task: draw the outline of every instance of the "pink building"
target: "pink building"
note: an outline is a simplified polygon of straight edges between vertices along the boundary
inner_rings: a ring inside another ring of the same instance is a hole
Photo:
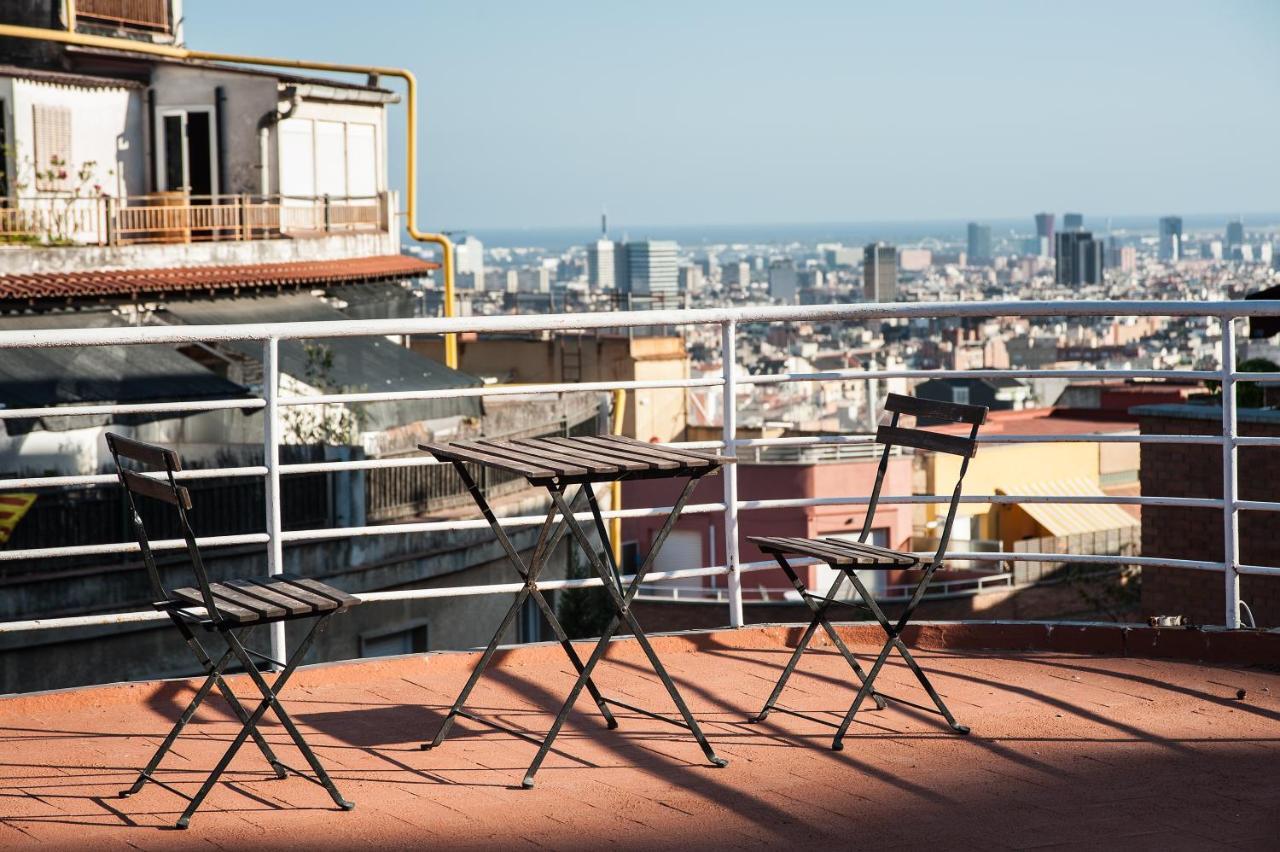
[[[738,465],[739,500],[770,500],[821,497],[869,497],[875,479],[879,455],[870,456],[866,447],[840,446],[771,449],[762,454],[764,461],[745,460]],[[745,540],[748,535],[801,537],[822,536],[858,537],[865,517],[865,505],[832,505],[740,511],[740,559],[744,564],[769,559]],[[724,564],[723,517],[717,512],[684,514],[658,557],[654,570],[673,570]],[[912,533],[913,505],[881,505],[876,514],[871,542],[883,545],[909,548]],[[663,518],[637,518],[623,520],[624,571],[628,573],[645,558]],[[678,496],[681,485],[670,481],[654,480],[623,483],[623,507],[670,506]],[[777,568],[743,575],[745,599],[777,598],[776,591],[791,588],[785,574]],[[912,458],[908,455],[893,455],[882,491],[883,495],[908,495],[912,493]],[[689,505],[723,502],[723,474],[703,479],[696,489]],[[826,565],[798,567],[798,573],[811,589],[823,588],[830,583],[830,569]],[[671,582],[689,588],[724,586],[725,577],[704,577]],[[875,577],[882,582],[898,582],[894,577]]]

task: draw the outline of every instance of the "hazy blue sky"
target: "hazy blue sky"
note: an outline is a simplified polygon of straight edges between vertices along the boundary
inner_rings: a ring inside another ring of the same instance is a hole
[[[409,2],[405,0],[186,0],[188,44],[205,49],[408,66],[423,84],[423,224],[443,228],[591,225],[604,203],[619,224],[839,222],[1023,216],[1040,209],[1120,214],[1275,211],[1280,207],[1280,2],[975,2],[638,2]],[[403,182],[403,107],[393,108],[392,177]]]

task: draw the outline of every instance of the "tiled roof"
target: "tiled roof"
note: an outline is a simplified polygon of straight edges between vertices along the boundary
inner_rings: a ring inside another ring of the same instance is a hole
[[[52,272],[0,275],[0,302],[101,297],[215,292],[268,287],[292,287],[339,283],[364,283],[420,276],[436,268],[436,264],[401,254],[348,259],[261,264],[94,271]]]
[[[993,411],[989,413],[987,421],[979,433],[985,435],[1004,434],[1033,435],[1108,433],[1119,433],[1137,431],[1136,419],[1121,412],[1107,412],[1108,417],[1073,417],[1070,409],[1044,408]],[[968,434],[970,426],[966,424],[942,424],[928,427],[933,431],[952,434]]]

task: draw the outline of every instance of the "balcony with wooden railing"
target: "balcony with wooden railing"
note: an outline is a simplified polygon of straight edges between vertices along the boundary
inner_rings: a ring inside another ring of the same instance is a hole
[[[39,196],[0,201],[0,244],[42,246],[96,245],[100,246],[303,238],[345,233],[386,232],[391,217],[387,193],[362,197],[307,197],[235,195],[193,196],[177,193],[159,193],[147,196],[118,197],[89,197]]]
[[[130,29],[167,33],[171,32],[171,17],[169,13],[169,0],[75,0],[75,10],[77,18],[86,22]]]

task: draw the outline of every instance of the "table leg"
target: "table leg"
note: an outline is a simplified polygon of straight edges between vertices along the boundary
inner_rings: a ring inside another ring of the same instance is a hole
[[[573,515],[565,501],[562,489],[549,489],[569,527],[609,594],[616,612],[562,706],[541,747],[526,773],[522,786],[528,788],[534,786],[534,778],[595,667],[603,656],[613,636],[625,619],[688,725],[712,765],[723,766],[728,763],[715,755],[696,721],[629,608],[632,600],[650,569],[660,549],[674,527],[681,511],[690,498],[698,481],[696,477],[690,479],[655,539],[649,555],[624,593],[611,580],[613,573],[596,554],[589,536]],[[597,516],[602,544],[608,545],[608,537],[601,519]]]
[[[583,672],[583,664],[536,584],[537,576],[569,526],[563,518],[556,524],[556,517],[561,508],[554,500],[541,527],[531,563],[527,566],[501,526],[478,485],[462,464],[454,462],[454,467],[494,532],[509,561],[525,582],[481,656],[463,688],[454,702],[432,741],[422,745],[421,749],[430,749],[442,744],[462,711],[468,698],[491,661],[502,639],[527,599],[531,594],[548,620],[576,671]],[[586,686],[610,729],[617,728],[617,721],[593,681]]]

